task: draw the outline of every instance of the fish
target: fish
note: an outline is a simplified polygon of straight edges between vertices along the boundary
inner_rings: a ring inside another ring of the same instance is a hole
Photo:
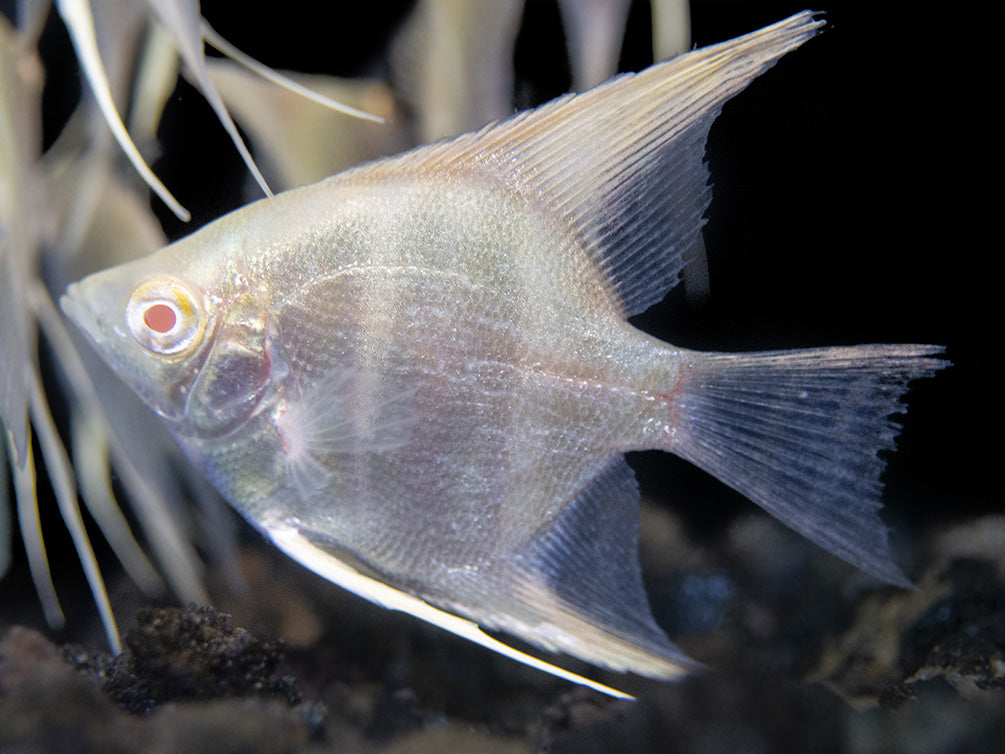
[[[149,256],[89,276],[67,288],[60,305],[117,373],[160,417],[186,455],[241,514],[293,560],[384,608],[401,610],[540,670],[615,696],[630,695],[509,645],[486,631],[506,633],[546,652],[560,653],[603,668],[671,681],[699,667],[655,623],[643,585],[638,555],[639,489],[625,452],[660,448],[699,466],[820,546],[887,584],[910,585],[892,556],[881,511],[881,451],[892,450],[908,384],[947,367],[943,346],[922,344],[880,344],[747,353],[699,352],[667,344],[635,328],[628,319],[662,299],[678,280],[690,248],[699,243],[711,192],[704,154],[708,131],[726,100],[818,32],[824,20],[806,11],[737,39],[699,49],[464,135],[360,166],[238,209]]]

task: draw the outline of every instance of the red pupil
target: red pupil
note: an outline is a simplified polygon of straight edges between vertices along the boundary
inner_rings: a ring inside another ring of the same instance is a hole
[[[147,327],[156,332],[161,333],[167,333],[176,325],[176,315],[173,309],[165,304],[158,303],[147,308],[143,316],[143,320]]]

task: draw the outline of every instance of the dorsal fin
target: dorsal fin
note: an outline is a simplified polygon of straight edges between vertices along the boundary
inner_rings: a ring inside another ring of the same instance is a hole
[[[588,92],[563,97],[541,107],[467,135],[365,167],[368,177],[427,169],[476,174],[495,181],[558,214],[608,276],[628,316],[638,313],[660,300],[677,281],[686,251],[697,242],[711,194],[704,158],[706,135],[723,104],[779,59],[814,35],[823,22],[806,10],[776,24],[734,40],[687,53],[635,74],[626,74]]]

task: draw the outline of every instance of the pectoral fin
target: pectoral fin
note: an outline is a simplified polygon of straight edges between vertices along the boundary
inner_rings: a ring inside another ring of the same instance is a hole
[[[311,498],[326,485],[332,475],[325,462],[325,456],[371,452],[386,452],[406,445],[417,419],[412,390],[397,388],[387,383],[377,374],[347,368],[334,370],[321,379],[298,399],[289,403],[278,412],[275,424],[286,455],[287,469],[305,500]]]

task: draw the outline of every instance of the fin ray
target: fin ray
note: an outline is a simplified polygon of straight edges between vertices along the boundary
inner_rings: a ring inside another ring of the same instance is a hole
[[[289,77],[263,64],[235,47],[222,37],[203,19],[201,28],[204,40],[239,65],[270,82],[333,111],[356,118],[382,124],[387,121],[382,117],[344,104],[302,85]]]
[[[144,181],[180,220],[188,222],[190,215],[151,170],[130,137],[116,109],[112,96],[108,79],[98,48],[90,5],[86,0],[58,0],[57,6],[69,32],[81,64],[101,113],[121,148]]]
[[[221,123],[251,174],[265,195],[270,198],[273,194],[250,153],[220,96],[210,78],[205,58],[203,34],[203,25],[198,3],[191,0],[149,0],[151,6],[162,24],[167,28],[179,54],[186,64],[199,89]]]

